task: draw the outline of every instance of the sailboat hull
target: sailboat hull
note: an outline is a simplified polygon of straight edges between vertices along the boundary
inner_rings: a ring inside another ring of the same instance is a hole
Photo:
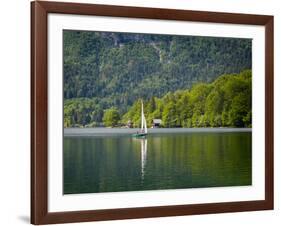
[[[145,138],[147,135],[147,133],[139,133],[137,134],[133,134],[132,137],[139,138]]]

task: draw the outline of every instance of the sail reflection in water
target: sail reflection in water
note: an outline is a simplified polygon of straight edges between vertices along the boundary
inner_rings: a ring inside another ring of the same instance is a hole
[[[108,192],[165,189],[196,188],[205,187],[234,186],[251,185],[252,181],[251,174],[252,165],[251,160],[251,132],[207,132],[185,133],[157,133],[149,134],[146,138],[140,139],[133,138],[130,133],[124,134],[89,136],[64,137],[64,194]]]
[[[147,139],[139,139],[141,143],[141,174],[143,180],[145,173],[145,169],[147,158]]]

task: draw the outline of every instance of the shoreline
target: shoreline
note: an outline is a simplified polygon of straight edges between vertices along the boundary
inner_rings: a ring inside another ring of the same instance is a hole
[[[64,128],[64,130],[63,134],[65,137],[82,136],[102,136],[106,135],[108,136],[125,135],[129,135],[135,133],[140,129],[138,128],[107,128],[101,127],[99,128]],[[239,132],[252,132],[252,128],[212,128],[209,127],[205,128],[152,128],[148,129],[148,133],[151,134],[157,134],[178,133],[218,133]]]

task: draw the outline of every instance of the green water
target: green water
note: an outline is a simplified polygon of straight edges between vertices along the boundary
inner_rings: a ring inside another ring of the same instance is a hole
[[[126,134],[102,136],[86,136],[64,137],[64,152],[63,156],[64,176],[64,194],[87,193],[129,191],[145,190],[166,189],[196,188],[205,187],[234,186],[251,185],[252,181],[251,176],[251,132],[198,132],[196,133],[158,133],[151,134],[145,139],[134,139],[130,135]]]

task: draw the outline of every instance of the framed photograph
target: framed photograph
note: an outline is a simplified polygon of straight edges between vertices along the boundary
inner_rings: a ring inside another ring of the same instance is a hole
[[[166,9],[36,1],[31,3],[31,199],[31,224],[43,224],[170,216],[273,209],[273,16]]]

